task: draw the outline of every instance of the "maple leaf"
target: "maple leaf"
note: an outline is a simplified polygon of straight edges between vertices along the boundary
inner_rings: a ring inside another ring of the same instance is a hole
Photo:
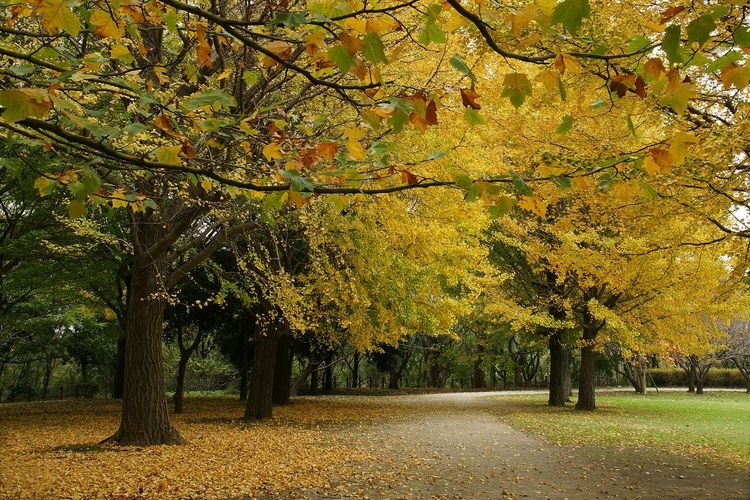
[[[735,63],[731,63],[723,68],[721,71],[720,77],[725,90],[728,90],[733,85],[739,90],[743,90],[750,82],[750,66],[744,65],[738,65]]]
[[[566,30],[573,35],[577,34],[583,19],[589,17],[591,12],[589,0],[565,0],[556,5],[552,17],[553,24],[562,23]]]
[[[663,62],[660,58],[650,58],[644,66],[644,74],[654,79],[658,79],[661,74],[666,72]]]
[[[197,24],[196,29],[196,33],[198,41],[197,56],[197,61],[199,66],[203,66],[210,68],[214,65],[211,56],[212,50],[206,36],[205,26],[202,24]]]
[[[321,156],[325,158],[329,161],[333,160],[338,150],[338,144],[334,142],[327,142],[318,145],[316,149],[317,149],[317,153]]]
[[[156,150],[156,157],[158,162],[169,165],[180,165],[182,161],[179,156],[183,147],[179,145],[177,146],[165,146],[160,148]]]
[[[282,157],[281,146],[279,143],[274,142],[267,144],[263,147],[262,152],[263,156],[269,161],[273,161]]]
[[[478,93],[471,89],[461,89],[460,92],[463,106],[471,108],[477,110],[481,109],[481,105],[475,101],[481,96]]]
[[[124,35],[124,22],[116,20],[108,11],[96,8],[90,18],[90,22],[95,28],[95,33],[103,38],[112,38],[118,40]]]
[[[685,10],[685,6],[671,6],[664,10],[661,14],[659,20],[659,24],[664,24],[670,20],[678,14]]]
[[[414,185],[419,183],[419,179],[413,174],[410,172],[406,170],[402,170],[401,173],[401,178],[403,183],[411,185]]]
[[[59,30],[67,32],[74,36],[78,35],[81,29],[81,23],[79,17],[71,11],[69,7],[66,5],[64,0],[42,0],[37,9],[42,18],[42,25],[49,34],[54,34]]]
[[[508,97],[514,107],[519,108],[524,103],[525,98],[532,95],[532,85],[525,73],[512,73],[505,76],[504,83],[504,88],[501,96]]]
[[[10,123],[14,123],[29,117],[36,117],[40,118],[46,115],[52,103],[44,89],[12,89],[0,91],[0,103],[5,109],[2,116],[4,120]]]
[[[366,154],[365,150],[363,146],[359,141],[355,140],[350,140],[346,142],[346,146],[347,150],[352,158],[356,161],[362,161],[366,158]]]

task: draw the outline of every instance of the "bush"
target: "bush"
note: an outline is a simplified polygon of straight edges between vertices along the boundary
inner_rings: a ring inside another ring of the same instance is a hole
[[[744,378],[738,369],[711,368],[706,376],[703,387],[745,388],[746,384]],[[682,368],[657,368],[649,370],[650,375],[657,387],[687,387],[689,384],[688,375]]]

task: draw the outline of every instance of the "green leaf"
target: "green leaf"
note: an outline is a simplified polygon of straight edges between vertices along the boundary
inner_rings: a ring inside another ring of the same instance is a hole
[[[728,15],[730,11],[729,7],[722,5],[713,6],[709,15],[715,20],[718,20]]]
[[[451,66],[458,71],[468,77],[469,77],[473,84],[476,84],[477,80],[473,72],[468,66],[458,55],[454,55],[450,60]]]
[[[5,121],[12,123],[22,120],[30,116],[35,117],[43,117],[47,112],[49,104],[39,103],[30,95],[20,90],[12,89],[0,91],[0,105],[5,108],[4,112],[2,116]]]
[[[627,49],[628,52],[635,52],[642,49],[646,47],[651,43],[650,39],[642,35],[638,35],[631,39],[629,42]]]
[[[484,124],[484,119],[478,110],[468,107],[464,108],[464,119],[466,123],[472,126]]]
[[[186,101],[185,105],[188,109],[192,109],[207,105],[211,106],[217,104],[226,108],[237,105],[233,97],[226,94],[221,90],[215,89],[210,91],[198,94],[191,95]]]
[[[682,63],[682,58],[679,52],[681,33],[681,26],[673,24],[666,28],[664,37],[662,41],[661,47],[667,56],[670,63]]]
[[[465,191],[470,189],[474,185],[474,181],[468,175],[461,174],[455,177],[455,186]]]
[[[499,218],[504,216],[508,214],[516,204],[516,200],[508,196],[500,196],[493,204],[488,207],[488,210],[492,218]]]
[[[15,64],[8,69],[13,73],[18,76],[25,76],[33,73],[37,70],[36,66],[28,64]]]
[[[750,47],[750,28],[745,26],[738,26],[733,34],[735,43],[743,47]]]
[[[505,76],[504,83],[504,88],[501,97],[508,97],[514,107],[517,108],[523,104],[527,96],[531,96],[532,92],[532,85],[527,76],[522,73],[512,73]]]
[[[310,192],[314,190],[315,186],[311,180],[300,175],[299,171],[292,169],[280,169],[279,171],[282,177],[290,182],[291,188],[298,192]]]
[[[393,129],[393,131],[397,133],[401,131],[409,120],[409,113],[400,108],[396,108],[395,113],[390,117],[388,121]]]
[[[255,71],[244,70],[242,76],[244,82],[249,86],[255,85],[258,81],[261,74]]]
[[[574,120],[572,116],[568,114],[564,117],[562,121],[555,131],[558,134],[566,134],[572,127]]]
[[[737,50],[732,50],[723,55],[715,60],[706,68],[706,72],[713,72],[718,71],[722,69],[730,64],[740,61],[744,59],[743,53]]]
[[[149,130],[150,127],[144,124],[135,122],[137,123],[132,123],[122,129],[126,133],[129,135],[135,135],[144,131]]]
[[[553,12],[552,20],[553,24],[562,23],[566,30],[570,33],[576,35],[581,25],[583,19],[590,16],[590,7],[589,0],[565,0],[556,6]]]
[[[94,138],[99,139],[105,137],[115,137],[121,134],[121,130],[120,129],[106,125],[98,124],[88,121],[84,122],[84,128],[89,131]]]
[[[297,27],[303,25],[311,23],[306,17],[304,13],[299,12],[287,13],[280,13],[272,20],[270,24],[274,26],[284,25],[288,27]]]
[[[554,176],[550,179],[552,179],[553,183],[557,185],[558,187],[562,189],[566,189],[570,188],[572,184],[571,179],[570,177],[564,176],[560,177]]]
[[[428,161],[432,161],[443,157],[447,154],[443,151],[435,151],[428,156]]]
[[[528,196],[533,194],[533,191],[523,179],[516,173],[513,172],[510,174],[512,179],[513,185],[518,192],[524,195]]]
[[[443,44],[447,42],[446,36],[439,26],[432,19],[428,21],[423,29],[420,33],[418,39],[419,42],[425,45],[429,45],[430,43]]]
[[[388,63],[388,61],[384,51],[384,44],[376,32],[369,32],[363,38],[363,42],[364,46],[362,50],[362,54],[365,59],[366,60],[374,64],[379,62]]]
[[[658,194],[654,187],[650,184],[644,180],[641,180],[640,183],[642,188],[644,192],[648,198],[655,198],[659,195]]]
[[[281,209],[284,200],[287,195],[287,191],[278,191],[266,195],[263,201],[263,208],[264,212],[268,212]]]
[[[688,43],[698,42],[699,46],[703,46],[710,38],[710,34],[716,27],[715,22],[711,15],[705,14],[690,22],[687,27]]]
[[[349,53],[348,49],[343,45],[337,45],[330,48],[327,52],[328,58],[337,65],[338,68],[341,73],[346,73],[357,63],[353,55]]]
[[[628,115],[627,120],[627,122],[628,128],[632,135],[637,138],[637,135],[636,130],[634,124],[630,115]]]

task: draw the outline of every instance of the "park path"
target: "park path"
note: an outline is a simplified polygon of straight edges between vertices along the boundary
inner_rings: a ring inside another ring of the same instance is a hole
[[[333,481],[331,488],[315,493],[321,497],[400,498],[567,498],[573,499],[600,498],[703,498],[750,499],[750,477],[684,457],[646,455],[633,449],[607,450],[599,448],[550,445],[539,439],[511,427],[487,410],[504,402],[494,393],[456,393],[389,397],[387,405],[394,410],[394,418],[386,422],[374,422],[335,433],[335,439],[369,452],[370,459],[353,465],[353,476],[344,482]],[[379,405],[371,398],[361,398],[364,413],[368,406]],[[400,413],[399,405],[412,408],[417,405],[421,411]]]

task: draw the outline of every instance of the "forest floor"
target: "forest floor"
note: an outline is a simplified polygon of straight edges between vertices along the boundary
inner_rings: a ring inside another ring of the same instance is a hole
[[[0,404],[0,498],[38,497],[183,498],[244,498],[261,497],[340,498],[746,498],[750,497],[750,469],[742,462],[718,463],[705,454],[668,453],[645,444],[630,443],[625,447],[554,443],[533,430],[522,431],[512,426],[508,408],[518,406],[518,402],[494,393],[477,392],[380,397],[324,396],[296,398],[293,404],[275,409],[275,417],[269,422],[243,423],[241,403],[227,398],[187,399],[185,413],[173,417],[175,425],[190,442],[184,446],[138,448],[95,444],[117,427],[119,404],[110,400]]]

